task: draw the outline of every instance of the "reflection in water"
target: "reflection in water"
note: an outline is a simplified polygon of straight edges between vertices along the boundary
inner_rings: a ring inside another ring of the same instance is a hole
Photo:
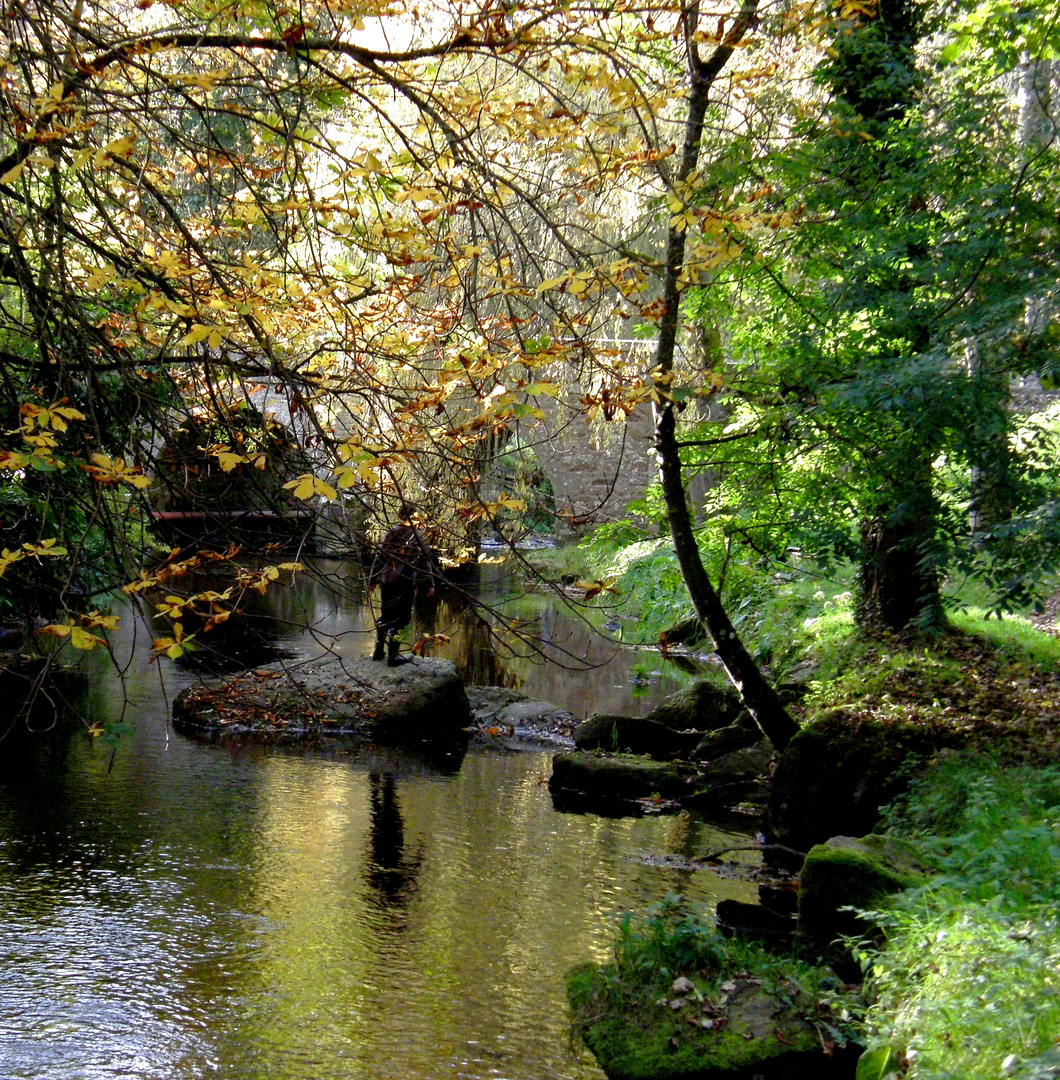
[[[396,792],[395,778],[392,774],[372,771],[368,775],[370,790],[370,855],[366,873],[366,882],[377,892],[381,908],[396,912],[405,907],[416,882],[416,876],[422,857],[418,854],[411,857],[406,854],[403,822]]]
[[[78,730],[0,743],[0,1075],[6,1080],[187,1080],[212,1076],[228,1080],[600,1080],[596,1064],[569,1051],[563,977],[573,963],[607,954],[614,913],[678,890],[707,903],[723,897],[753,900],[754,887],[717,878],[708,870],[675,870],[641,856],[697,853],[741,841],[691,815],[616,820],[554,812],[545,784],[551,767],[548,754],[470,751],[455,772],[380,747],[354,756],[340,744],[306,751],[263,747],[223,750],[170,735],[167,720],[172,695],[197,676],[166,662],[151,664],[141,638],[126,667],[123,685],[135,723],[116,754]],[[305,588],[299,600],[334,647],[357,653],[370,639],[357,633],[356,611]],[[568,671],[552,685],[586,701],[625,681],[600,669],[580,688]],[[111,680],[91,706],[98,719],[114,718],[123,708],[118,681]],[[511,664],[527,693],[555,698],[533,680],[553,678],[549,669]],[[287,640],[295,653],[318,648],[311,634]]]

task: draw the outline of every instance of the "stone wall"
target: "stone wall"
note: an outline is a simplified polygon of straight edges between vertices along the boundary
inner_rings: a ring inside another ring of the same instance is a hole
[[[535,453],[553,488],[558,516],[557,536],[578,536],[599,525],[629,517],[627,506],[633,501],[642,497],[657,477],[650,409],[641,408],[625,419],[590,423],[579,413],[573,413],[560,421],[558,411],[528,434]]]

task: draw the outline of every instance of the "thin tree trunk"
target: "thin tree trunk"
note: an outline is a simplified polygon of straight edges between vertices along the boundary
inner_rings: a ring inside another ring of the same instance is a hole
[[[798,728],[739,638],[702,563],[685,491],[676,432],[675,404],[669,397],[679,323],[680,291],[678,283],[685,256],[685,233],[673,226],[668,230],[663,289],[665,311],[660,321],[654,378],[657,395],[655,410],[655,441],[663,496],[678,563],[695,612],[713,642],[717,654],[746,708],[775,747],[784,748]],[[684,181],[697,169],[711,84],[755,21],[758,0],[745,0],[734,26],[707,60],[703,60],[693,39],[699,12],[695,5],[685,11],[685,37],[688,54],[689,88],[685,140],[675,180]]]
[[[1010,519],[1014,502],[1011,465],[1013,454],[1009,427],[1011,394],[1008,371],[992,369],[979,341],[972,339],[967,346],[968,372],[978,382],[983,402],[977,427],[978,455],[970,470],[969,522],[974,544],[984,546],[993,528]],[[1057,132],[1053,101],[1058,68],[1055,60],[1023,53],[1017,73],[1018,139],[1021,164],[1025,167],[1032,158],[1054,142]],[[1040,335],[1049,324],[1055,303],[1040,295],[1030,295],[1027,300],[1025,317],[1026,331],[1032,338]]]

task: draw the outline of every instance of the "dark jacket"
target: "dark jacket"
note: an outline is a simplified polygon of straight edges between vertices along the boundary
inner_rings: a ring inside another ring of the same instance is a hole
[[[375,554],[368,579],[372,585],[388,585],[400,582],[413,586],[424,577],[433,578],[435,574],[436,560],[417,529],[408,524],[398,524],[389,530]]]

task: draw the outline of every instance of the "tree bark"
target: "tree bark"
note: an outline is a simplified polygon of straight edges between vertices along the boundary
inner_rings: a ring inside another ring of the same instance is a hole
[[[861,528],[862,554],[859,569],[856,618],[859,626],[866,631],[897,631],[909,628],[930,629],[945,626],[945,616],[940,597],[938,572],[932,547],[937,509],[931,487],[931,462],[922,462],[920,472],[924,485],[919,491],[909,490],[906,499],[878,508],[875,514],[863,522]]]
[[[656,396],[655,415],[655,440],[663,497],[678,564],[696,614],[710,638],[728,676],[754,720],[777,749],[784,749],[798,727],[740,640],[703,565],[686,496],[676,430],[675,404],[670,395],[679,320],[680,298],[679,280],[685,257],[685,232],[671,226],[668,231],[663,283],[664,313],[660,321],[654,375]],[[707,60],[702,59],[693,39],[699,10],[694,6],[685,11],[685,39],[688,52],[689,87],[685,139],[675,181],[685,181],[697,169],[711,85],[745,34],[754,24],[758,0],[745,0],[735,23]]]

